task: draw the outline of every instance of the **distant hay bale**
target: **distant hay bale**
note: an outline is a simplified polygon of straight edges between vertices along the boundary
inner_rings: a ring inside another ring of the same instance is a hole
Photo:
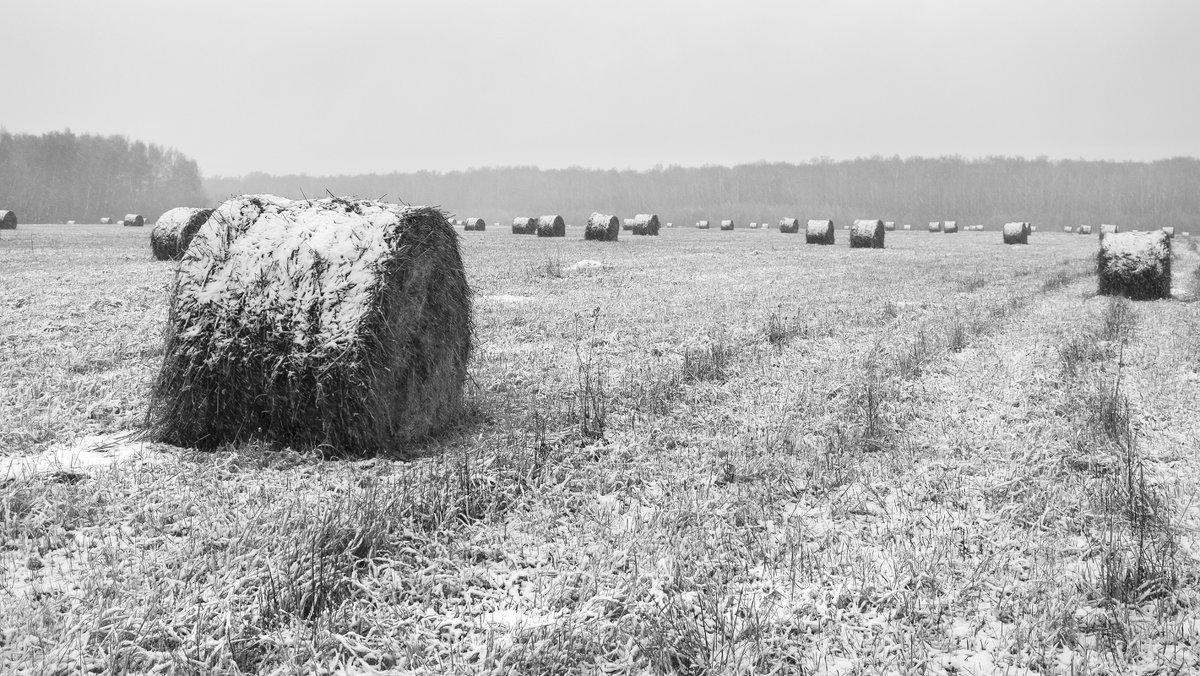
[[[631,232],[635,235],[658,236],[660,229],[659,217],[655,214],[638,214],[633,218],[634,226]]]
[[[517,217],[513,219],[512,228],[512,234],[523,235],[534,235],[537,233],[538,219],[530,217]]]
[[[589,216],[584,233],[584,239],[594,241],[618,241],[620,229],[620,219],[613,215],[607,215],[594,212]]]
[[[885,221],[884,226],[885,231],[895,231],[896,227],[895,222]]]
[[[536,228],[536,233],[538,237],[565,237],[565,220],[559,215],[546,215],[538,218]]]
[[[635,228],[636,224],[636,220],[633,218],[623,218],[621,224],[621,229],[627,231],[631,231]]]
[[[750,228],[748,229],[758,229],[758,223],[756,222],[750,222],[748,227]]]
[[[99,223],[102,224],[111,224],[114,220],[110,217],[103,217],[99,219]]]
[[[464,231],[486,231],[486,222],[481,218],[476,217],[474,218],[468,218],[463,220]]]
[[[911,224],[904,224],[903,227],[904,230],[911,230]]]
[[[858,219],[853,222],[850,233],[850,248],[884,248],[885,232],[884,221],[877,219]]]
[[[674,228],[673,222],[668,222],[666,225],[667,228]]]
[[[1139,300],[1169,298],[1171,291],[1171,242],[1166,233],[1159,230],[1147,232],[1107,233],[1101,238],[1099,251],[1097,255],[1098,293],[1102,295],[1120,295]]]
[[[942,225],[942,233],[957,233],[959,229],[956,221],[944,221]]]
[[[199,208],[177,207],[162,214],[152,229],[151,238],[151,245],[154,258],[161,261],[170,260],[179,260],[183,256],[196,233],[204,224],[213,212],[212,208]]]
[[[1162,231],[1170,238],[1174,238],[1175,234],[1175,228],[1172,226],[1167,226],[1162,228]]]
[[[1036,232],[1037,230],[1037,226],[1031,226],[1030,229],[1031,232]]]
[[[0,210],[0,229],[16,229],[18,225],[18,221],[17,216],[13,210]]]
[[[1190,237],[1190,232],[1184,231],[1186,232],[1181,233],[1181,236],[1184,237]]]
[[[169,310],[164,358],[151,395],[147,435],[156,440],[180,446],[210,449],[231,442],[259,439],[303,449],[322,447],[343,454],[396,452],[458,418],[472,335],[471,300],[455,230],[439,210],[341,198],[293,201],[268,195],[235,197],[221,205],[197,233],[179,265]]]
[[[733,220],[728,219],[720,221],[720,230],[727,231],[731,231],[735,229],[735,225]]]
[[[799,218],[782,218],[779,223],[779,231],[782,233],[795,234],[799,232],[800,226]]]
[[[1113,234],[1119,232],[1118,226],[1113,224],[1101,224],[1099,230],[1099,236],[1102,240],[1107,234]]]
[[[122,225],[128,227],[144,227],[144,218],[139,214],[127,214],[122,220]]]
[[[1092,226],[1085,224],[1079,226],[1077,230],[1079,234],[1083,235],[1092,234]]]
[[[1004,244],[1028,244],[1028,239],[1030,232],[1030,224],[1027,222],[1010,222],[1003,225],[1002,235]]]
[[[1071,233],[1074,231],[1073,230],[1072,226],[1064,226],[1062,230],[1066,233]]]
[[[835,243],[835,227],[832,220],[808,220],[806,227],[806,244],[812,244],[831,245]]]
[[[697,229],[710,229],[710,222],[707,220],[701,220],[696,223]]]
[[[929,232],[941,232],[942,228],[941,222],[930,222],[928,226]]]

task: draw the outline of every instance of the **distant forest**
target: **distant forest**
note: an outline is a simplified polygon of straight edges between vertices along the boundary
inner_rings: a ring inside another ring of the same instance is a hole
[[[329,176],[251,174],[241,177],[212,177],[204,183],[214,201],[239,193],[264,192],[297,198],[325,196],[325,192],[441,206],[458,217],[478,217],[507,226],[515,216],[557,213],[579,226],[593,210],[629,218],[636,213],[656,212],[664,222],[690,226],[697,220],[735,219],[740,226],[751,221],[777,223],[781,217],[832,218],[839,223],[858,218],[874,218],[923,225],[930,221],[957,220],[960,225],[982,224],[994,228],[1008,221],[1029,221],[1048,229],[1084,224],[1114,223],[1128,228],[1175,227],[1200,231],[1200,158],[1179,158],[1150,162],[1124,162],[990,157],[981,159],[872,157],[845,161],[817,160],[802,164],[760,163],[733,167],[657,168],[647,171],[582,169],[540,170],[529,166],[458,171]]]
[[[94,223],[104,216],[119,218],[128,213],[139,213],[152,222],[163,212],[175,206],[204,206],[209,200],[196,162],[174,150],[118,136],[74,135],[70,130],[42,135],[12,134],[0,128],[0,209],[14,210],[22,223],[66,222]]]

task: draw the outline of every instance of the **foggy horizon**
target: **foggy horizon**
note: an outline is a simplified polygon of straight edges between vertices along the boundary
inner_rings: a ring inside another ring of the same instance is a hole
[[[1200,45],[1189,35],[1200,22],[1200,4],[1179,0],[980,4],[930,0],[901,4],[885,2],[635,3],[465,2],[433,6],[378,2],[331,8],[305,0],[281,9],[222,1],[166,5],[138,0],[79,5],[40,5],[0,0],[9,24],[7,53],[26,55],[17,66],[0,69],[0,88],[6,100],[0,124],[11,133],[117,134],[175,149],[195,159],[205,176],[234,177],[255,173],[324,176],[519,167],[635,170],[870,158],[1004,157],[1130,161],[1200,156],[1200,92],[1185,82],[1191,64],[1200,63]]]

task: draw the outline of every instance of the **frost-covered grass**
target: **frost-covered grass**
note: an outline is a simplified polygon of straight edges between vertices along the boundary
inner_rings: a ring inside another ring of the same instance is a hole
[[[412,460],[326,461],[252,444],[206,454],[159,447],[105,469],[53,472],[0,484],[0,669],[306,673],[339,667],[433,673],[840,673],[1119,673],[1196,668],[1197,614],[1191,500],[1198,486],[1196,440],[1196,361],[1187,343],[1161,340],[1194,325],[1194,305],[1164,302],[1116,306],[1090,295],[1095,239],[1044,232],[1028,247],[917,232],[890,232],[883,252],[812,246],[776,231],[664,230],[661,236],[594,244],[573,227],[565,240],[515,237],[505,231],[463,233],[468,276],[476,292],[478,341],[463,420]],[[84,436],[137,428],[158,360],[171,264],[151,261],[147,233],[112,227],[30,226],[0,243],[0,447],[10,454],[34,455]],[[1081,441],[1116,420],[1135,430],[1137,456]],[[1096,406],[1096,392],[1109,392],[1121,358],[1120,408]],[[1157,574],[1136,578],[1139,551],[1155,558]],[[1187,252],[1175,263],[1188,274],[1197,257]],[[570,266],[588,258],[613,267]]]

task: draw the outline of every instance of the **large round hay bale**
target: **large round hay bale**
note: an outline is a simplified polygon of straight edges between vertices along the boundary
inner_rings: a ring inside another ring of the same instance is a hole
[[[729,219],[725,219],[720,221],[719,229],[723,231],[731,231],[735,229],[735,224],[733,220]]]
[[[1175,228],[1172,226],[1166,226],[1161,229],[1169,238],[1174,238],[1175,234]]]
[[[885,229],[884,222],[878,219],[858,219],[853,222],[850,232],[850,248],[884,248]]]
[[[632,231],[636,225],[636,220],[633,218],[624,218],[621,222],[621,229],[627,231]]]
[[[1119,232],[1118,226],[1113,224],[1101,224],[1099,228],[1099,236],[1102,240],[1107,234],[1113,234]]]
[[[584,233],[584,239],[594,241],[618,241],[620,229],[620,220],[614,215],[608,215],[594,212],[589,216]]]
[[[538,219],[530,217],[517,217],[513,219],[512,228],[512,234],[525,235],[535,235],[537,232]]]
[[[835,243],[835,226],[832,220],[808,220],[806,227],[806,244],[812,244],[831,245]]]
[[[1063,232],[1068,234],[1073,232],[1073,230],[1072,226],[1063,226]]]
[[[159,218],[152,230],[151,237],[152,252],[156,260],[179,260],[184,254],[195,234],[214,211],[210,208],[199,208],[177,207],[166,212]]]
[[[1085,224],[1079,226],[1077,230],[1078,234],[1085,235],[1092,233],[1092,226]]]
[[[941,222],[929,222],[928,227],[929,232],[941,232],[942,228]]]
[[[885,221],[884,226],[885,231],[895,231],[896,227],[895,222]]]
[[[944,221],[942,224],[942,233],[956,233],[960,230],[956,221]]]
[[[1097,257],[1098,293],[1102,295],[1122,295],[1137,300],[1168,298],[1171,292],[1171,240],[1163,231],[1158,230],[1149,232],[1108,233],[1102,237]]]
[[[127,214],[122,220],[122,225],[128,227],[144,227],[144,218],[139,214]]]
[[[660,228],[659,217],[655,214],[638,214],[633,218],[634,226],[632,231],[634,235],[658,236]]]
[[[170,306],[163,362],[153,389],[148,419],[151,438],[176,445],[209,448],[253,438],[304,449],[320,447],[343,453],[395,452],[461,416],[460,401],[471,346],[472,326],[470,295],[455,230],[437,209],[340,198],[294,201],[267,195],[237,197],[222,204],[197,233],[179,265]]]
[[[1031,231],[1029,222],[1010,222],[1003,225],[1002,236],[1004,244],[1028,244],[1028,239]]]
[[[107,225],[107,224],[111,224],[114,220],[110,217],[103,217],[99,219],[99,223]]]
[[[903,227],[904,230],[911,230],[911,224],[904,224]]]
[[[536,233],[538,237],[565,237],[565,220],[559,215],[546,215],[538,218],[536,229]]]
[[[701,220],[696,223],[697,229],[710,229],[710,222],[707,220]]]
[[[18,221],[17,216],[13,210],[0,210],[0,229],[16,229],[18,225]]]
[[[779,231],[782,233],[795,234],[799,232],[800,226],[799,218],[786,218],[781,219],[779,223]]]
[[[476,217],[474,218],[467,218],[463,220],[464,231],[486,231],[486,222],[481,218]]]

